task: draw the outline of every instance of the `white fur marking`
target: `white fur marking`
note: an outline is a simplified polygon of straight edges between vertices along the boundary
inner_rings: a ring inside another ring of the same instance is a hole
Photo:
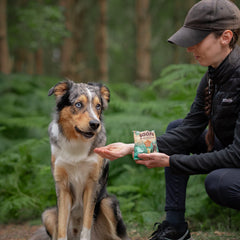
[[[92,115],[96,120],[99,120],[97,116],[92,107],[92,94],[89,89],[87,89],[89,98],[90,100],[90,112]]]
[[[98,160],[98,155],[94,154],[91,156],[88,155],[91,147],[91,142],[83,142],[85,143],[78,141],[64,141],[64,139],[59,139],[58,145],[59,143],[60,148],[59,148],[54,145],[51,146],[52,154],[55,155],[57,161],[69,163],[77,163],[81,161],[92,162],[97,162]]]
[[[88,230],[86,227],[83,227],[80,238],[80,240],[90,240],[91,236],[91,232],[89,228]]]
[[[57,123],[56,122],[52,124],[51,132],[54,137],[58,138],[59,132],[59,128]]]

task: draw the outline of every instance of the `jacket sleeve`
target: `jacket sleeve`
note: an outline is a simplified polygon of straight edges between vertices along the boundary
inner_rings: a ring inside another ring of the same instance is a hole
[[[178,154],[188,154],[190,150],[194,143],[202,133],[205,129],[208,123],[208,119],[204,111],[205,104],[204,101],[205,96],[204,95],[204,90],[207,83],[206,74],[201,81],[199,85],[195,99],[191,107],[190,111],[184,119],[181,125],[174,129],[169,131],[161,136],[157,138],[157,142],[159,151],[165,153],[169,155]]]
[[[174,154],[170,156],[170,166],[173,172],[177,174],[185,174],[189,175],[198,174],[205,174],[210,172],[216,169],[223,168],[240,168],[240,113],[238,116],[234,133],[234,138],[233,143],[228,146],[220,151],[216,151],[209,153],[198,154],[188,155],[178,154]]]

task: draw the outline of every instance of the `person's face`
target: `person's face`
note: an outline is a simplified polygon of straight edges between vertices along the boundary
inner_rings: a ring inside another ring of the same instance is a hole
[[[205,66],[211,66],[214,68],[218,67],[220,64],[230,52],[231,50],[229,47],[229,43],[231,40],[230,36],[231,34],[229,30],[226,30],[221,36],[217,38],[214,34],[215,33],[211,33],[199,43],[191,47],[187,48],[187,51],[192,53],[195,59],[198,61],[200,65]]]

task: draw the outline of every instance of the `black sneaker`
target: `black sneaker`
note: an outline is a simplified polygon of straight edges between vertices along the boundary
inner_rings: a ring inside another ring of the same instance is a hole
[[[149,240],[189,240],[192,238],[188,229],[188,225],[186,222],[186,230],[183,232],[178,232],[175,227],[171,226],[169,222],[165,221],[161,222],[163,223],[155,223],[154,227],[155,226],[158,225],[157,230],[153,232],[154,233],[150,236]]]

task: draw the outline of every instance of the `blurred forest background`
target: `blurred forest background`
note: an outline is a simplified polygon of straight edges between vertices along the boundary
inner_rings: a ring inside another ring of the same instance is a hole
[[[169,44],[167,40],[182,24],[188,11],[197,0],[84,0],[0,0],[0,161],[0,223],[19,222],[36,219],[40,219],[41,212],[46,208],[56,204],[55,190],[50,168],[50,151],[47,133],[47,128],[51,118],[51,113],[54,108],[54,98],[47,97],[48,89],[61,80],[68,78],[78,82],[101,82],[107,85],[111,92],[111,101],[104,118],[109,143],[117,141],[133,142],[132,130],[155,129],[158,135],[164,133],[167,125],[172,120],[184,117],[187,113],[195,94],[196,88],[206,69],[196,64],[186,50]],[[130,228],[134,227],[143,232],[151,232],[153,223],[164,219],[165,182],[163,169],[147,169],[142,166],[137,166],[129,155],[128,157],[111,162],[108,191],[118,196],[124,220]],[[224,229],[238,232],[240,221],[239,212],[219,207],[210,200],[204,190],[204,175],[190,177],[187,195],[187,219],[194,230]],[[240,0],[235,0],[236,5],[240,6]]]
[[[0,44],[0,69],[4,74],[13,72],[42,75],[63,76],[79,81],[94,81],[142,83],[148,83],[159,77],[161,70],[170,64],[177,63],[185,63],[191,61],[184,49],[174,47],[167,43],[167,39],[180,27],[188,10],[197,0],[176,1],[158,0],[130,0],[126,1],[116,0],[89,0],[85,1],[69,0],[0,0],[0,31],[1,35]]]

